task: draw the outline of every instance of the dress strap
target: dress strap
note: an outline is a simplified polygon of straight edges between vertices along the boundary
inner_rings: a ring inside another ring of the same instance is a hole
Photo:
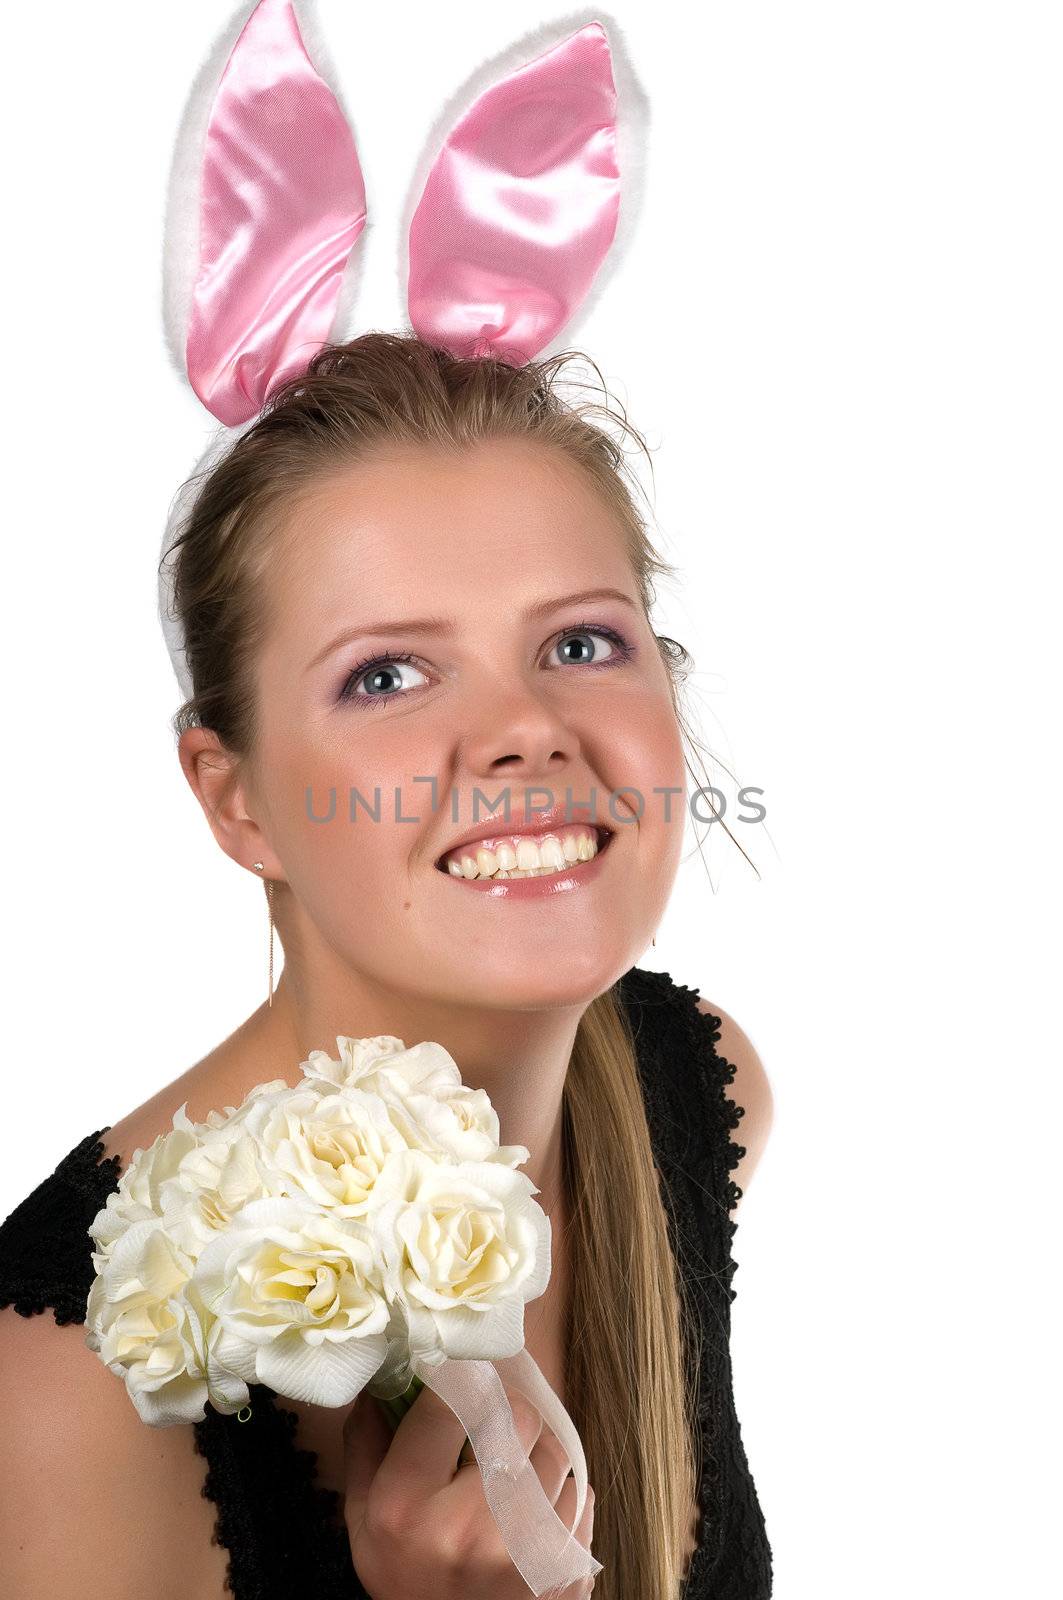
[[[0,1223],[0,1309],[11,1305],[25,1317],[52,1309],[58,1324],[84,1323],[87,1299],[94,1275],[89,1227],[120,1178],[121,1161],[117,1155],[103,1159],[103,1137],[111,1125],[85,1136],[57,1165],[54,1170]]]
[[[732,1279],[736,1269],[731,1247],[737,1224],[731,1213],[742,1191],[730,1176],[745,1150],[730,1137],[744,1112],[727,1094],[736,1070],[717,1050],[722,1019],[699,1011],[697,990],[675,982],[668,973],[631,968],[619,981],[618,992],[631,1030],[655,1162],[660,1175],[684,1307],[683,1338],[689,1388],[697,1438],[701,1530],[681,1594],[687,1600],[767,1600],[771,1587],[770,1550],[735,1411],[730,1350]]]
[[[744,1192],[731,1176],[747,1149],[731,1137],[746,1111],[727,1094],[735,1078],[735,1067],[718,1052],[722,1018],[698,1010],[698,991],[673,980],[669,973],[632,968],[622,976],[617,987],[631,1027],[652,1138],[666,1168],[689,1192],[699,1234],[709,1230],[727,1263],[729,1302],[736,1298],[729,1281],[735,1270],[729,1251],[738,1224],[731,1215]]]

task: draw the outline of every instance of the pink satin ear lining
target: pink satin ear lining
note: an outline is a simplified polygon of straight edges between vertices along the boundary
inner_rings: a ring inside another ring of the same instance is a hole
[[[561,330],[584,299],[616,233],[620,196],[615,124],[616,102],[608,40],[601,23],[591,22],[542,56],[516,70],[486,90],[452,128],[431,170],[410,227],[408,301],[411,324],[421,337],[464,357],[494,354],[517,365],[530,360]]]
[[[193,288],[186,346],[187,369],[194,392],[220,421],[234,427],[253,417],[279,383],[303,369],[332,330],[344,267],[366,220],[364,181],[350,127],[332,91],[317,74],[306,53],[290,0],[260,0],[230,54],[210,115],[201,180],[199,269]]]
[[[210,112],[201,170],[198,267],[191,295],[185,349],[189,381],[204,405],[225,425],[238,426],[255,416],[278,385],[303,370],[332,332],[345,265],[366,221],[365,188],[352,133],[333,92],[315,71],[303,44],[291,0],[259,0],[230,54]],[[584,299],[614,239],[621,200],[616,144],[616,98],[607,33],[599,22],[591,22],[536,59],[514,70],[484,91],[452,128],[430,171],[410,229],[408,304],[411,324],[420,337],[459,356],[494,356],[518,364],[531,360],[568,322]]]

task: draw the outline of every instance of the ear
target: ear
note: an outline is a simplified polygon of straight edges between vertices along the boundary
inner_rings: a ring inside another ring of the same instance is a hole
[[[248,813],[248,788],[241,778],[237,758],[224,748],[217,734],[211,729],[195,726],[184,730],[178,743],[178,754],[183,772],[202,808],[216,840],[224,852],[239,865],[252,872],[255,861],[263,862],[263,872],[253,874],[264,879],[284,880],[285,875],[263,829]]]
[[[334,92],[315,69],[307,53],[290,0],[259,0],[227,54],[219,78],[217,61],[208,62],[190,100],[175,151],[164,244],[166,321],[169,339],[180,368],[207,409],[224,424],[235,428],[254,417],[277,385],[304,369],[334,326],[345,268],[366,220],[364,182],[350,126]]]
[[[620,202],[615,90],[609,39],[597,19],[490,84],[450,128],[430,168],[410,226],[408,300],[410,323],[421,337],[463,358],[491,355],[518,365],[531,360],[569,321],[586,296],[615,238]]]

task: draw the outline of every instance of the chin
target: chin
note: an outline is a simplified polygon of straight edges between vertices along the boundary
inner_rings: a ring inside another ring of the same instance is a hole
[[[512,947],[497,952],[497,961],[481,954],[475,984],[469,984],[467,974],[463,985],[466,1001],[491,1009],[544,1009],[587,1005],[614,984],[634,963],[651,938],[649,933],[641,943],[613,938],[595,942],[595,946],[576,953],[570,949],[561,954],[548,948],[518,960],[520,953]]]

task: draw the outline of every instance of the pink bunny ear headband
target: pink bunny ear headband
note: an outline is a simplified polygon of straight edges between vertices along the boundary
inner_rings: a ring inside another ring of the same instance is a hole
[[[313,355],[338,332],[367,213],[364,182],[352,131],[336,95],[310,59],[292,0],[258,0],[224,58],[192,95],[175,156],[164,251],[166,330],[177,369],[222,427],[172,504],[162,547],[165,555],[197,480],[256,418],[276,387],[305,369]],[[459,357],[492,357],[519,366],[538,355],[584,304],[617,232],[620,202],[619,121],[610,41],[596,18],[489,81],[451,125],[431,162],[409,229],[408,312],[417,335]],[[168,559],[160,564],[159,611],[170,657],[184,697],[193,693],[180,624],[172,612],[172,572]]]

